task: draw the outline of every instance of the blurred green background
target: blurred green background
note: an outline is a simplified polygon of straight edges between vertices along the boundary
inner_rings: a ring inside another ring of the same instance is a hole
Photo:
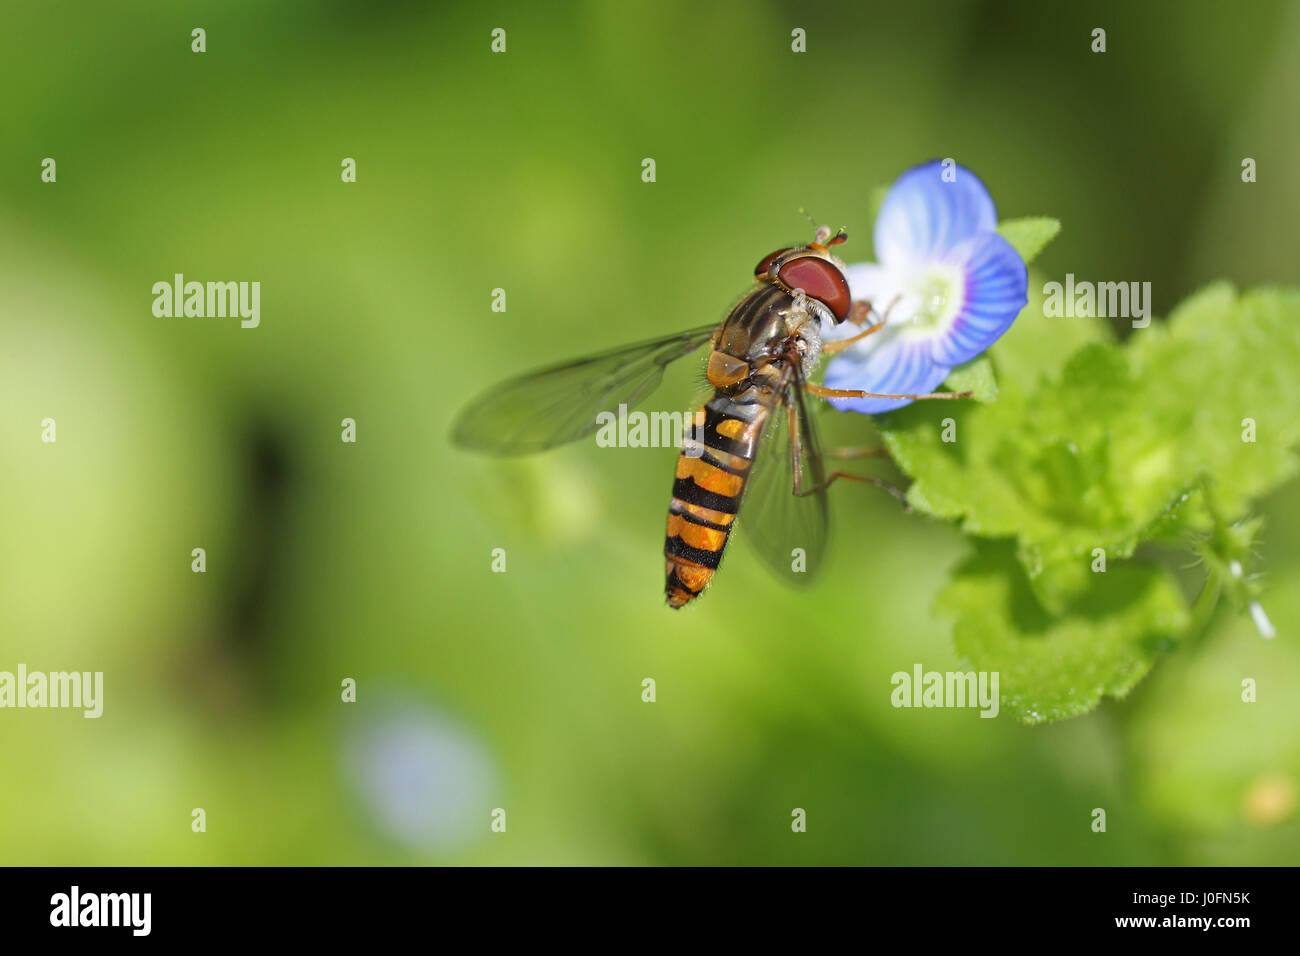
[[[1300,7],[1279,2],[1096,4],[1072,11],[1036,3],[548,3],[142,2],[9,5],[0,16],[0,75],[8,92],[0,139],[0,493],[0,669],[104,670],[104,717],[54,710],[0,711],[0,864],[1296,863],[1300,848],[1294,805],[1300,770],[1300,510],[1294,485],[1269,502],[1261,562],[1278,639],[1265,644],[1244,618],[1225,612],[1201,648],[1165,659],[1131,697],[1078,720],[1032,729],[962,711],[893,710],[888,677],[897,670],[958,668],[947,628],[929,605],[966,546],[954,528],[911,516],[871,489],[837,488],[831,569],[808,592],[785,591],[737,544],[707,599],[679,614],[662,606],[662,535],[674,452],[576,446],[517,463],[477,459],[448,445],[455,408],[489,382],[531,366],[720,318],[763,253],[809,233],[799,208],[851,231],[846,260],[869,259],[872,191],[921,160],[952,155],[985,179],[1004,217],[1053,214],[1065,229],[1036,265],[1042,276],[1151,281],[1157,315],[1209,280],[1299,282]],[[260,280],[262,327],[243,331],[233,319],[156,319],[150,286],[178,271],[195,280]],[[685,409],[698,395],[698,366],[673,370],[653,407]],[[828,432],[869,442],[869,420],[826,415]],[[1259,703],[1239,703],[1240,675],[1259,678]],[[1239,181],[1243,156],[1258,160],[1258,183]],[[1108,810],[1108,833],[1090,832],[1092,808]],[[792,808],[808,810],[808,833],[791,833]],[[357,159],[358,182],[340,182],[342,158]],[[357,703],[339,701],[343,677],[358,681]],[[357,420],[357,444],[340,442],[342,418]],[[207,573],[190,572],[192,548],[207,549]],[[39,181],[45,156],[57,159],[57,184]],[[494,27],[507,29],[507,53],[489,52]],[[39,440],[43,418],[57,419],[57,444]],[[190,52],[192,28],[207,30],[207,53]],[[807,54],[790,52],[793,28],[807,30]],[[508,312],[490,311],[492,289],[507,289]],[[495,807],[507,810],[507,833],[488,830]],[[657,160],[657,183],[641,182],[642,158]],[[496,547],[507,549],[508,573],[490,573]],[[1107,29],[1107,53],[1089,51],[1096,26]],[[657,703],[640,701],[644,677],[658,681]],[[191,832],[194,807],[207,811],[207,832]]]

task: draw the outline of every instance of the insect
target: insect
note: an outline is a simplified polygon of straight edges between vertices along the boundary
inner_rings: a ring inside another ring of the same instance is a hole
[[[675,471],[665,539],[665,593],[669,607],[680,608],[698,596],[712,580],[745,503],[745,532],[766,564],[782,579],[797,586],[808,582],[820,565],[827,537],[827,487],[839,478],[871,483],[902,494],[876,477],[826,470],[804,396],[965,399],[970,393],[895,395],[825,388],[808,381],[820,359],[884,328],[868,302],[854,301],[840,261],[829,250],[847,240],[847,233],[820,226],[812,243],[779,249],[762,258],[754,270],[754,285],[719,324],[700,327],[524,374],[490,389],[465,407],[454,428],[453,440],[464,448],[497,455],[529,454],[574,441],[597,431],[597,416],[622,404],[632,408],[660,383],[666,366],[710,344],[706,373],[714,394],[696,415],[703,428],[683,440]],[[821,327],[846,323],[863,327],[856,334],[823,344]],[[882,449],[844,449],[837,457],[883,456]]]

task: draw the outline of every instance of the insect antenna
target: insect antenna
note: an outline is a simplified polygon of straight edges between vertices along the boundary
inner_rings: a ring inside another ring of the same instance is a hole
[[[846,242],[848,238],[847,230],[842,227],[834,234],[828,225],[819,225],[816,220],[801,206],[799,211],[814,226],[815,236],[811,246],[824,252],[830,247]]]

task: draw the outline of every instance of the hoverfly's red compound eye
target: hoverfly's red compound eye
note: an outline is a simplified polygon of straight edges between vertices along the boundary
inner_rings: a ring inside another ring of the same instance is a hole
[[[842,271],[832,261],[816,256],[802,256],[785,263],[777,274],[781,282],[790,289],[802,289],[805,294],[823,303],[833,314],[837,321],[844,321],[848,316],[851,306],[851,293]]]
[[[755,277],[762,278],[766,276],[774,260],[783,255],[792,251],[792,248],[786,248],[775,251],[763,258],[755,268]]]

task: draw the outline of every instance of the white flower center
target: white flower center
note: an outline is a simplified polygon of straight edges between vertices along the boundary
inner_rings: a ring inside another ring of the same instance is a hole
[[[889,315],[889,324],[901,326],[919,336],[929,337],[946,332],[964,304],[964,275],[961,268],[931,264],[906,277],[902,283],[903,295]]]

